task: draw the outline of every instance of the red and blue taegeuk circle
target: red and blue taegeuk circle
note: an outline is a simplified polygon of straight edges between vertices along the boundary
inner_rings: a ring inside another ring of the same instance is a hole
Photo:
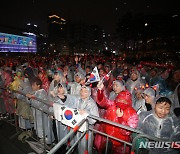
[[[73,116],[73,114],[71,110],[67,110],[64,112],[64,116],[67,120],[71,120]]]

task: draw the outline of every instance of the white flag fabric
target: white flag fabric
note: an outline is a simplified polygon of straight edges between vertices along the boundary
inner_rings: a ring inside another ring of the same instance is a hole
[[[100,78],[97,67],[95,67],[90,75],[89,80],[88,78],[88,82],[92,83],[100,81]]]
[[[61,109],[62,105],[55,103],[53,105],[54,115],[55,119],[59,121],[63,120],[62,119],[62,115],[61,117],[62,113],[62,110]]]
[[[53,106],[55,119],[56,119],[62,123],[72,128],[73,128],[80,122],[84,119],[86,119],[88,115],[87,113],[83,114],[79,114],[79,111],[76,109],[69,108],[59,104],[54,103],[54,105]],[[80,127],[79,131],[83,132],[87,130],[86,123],[86,122]]]

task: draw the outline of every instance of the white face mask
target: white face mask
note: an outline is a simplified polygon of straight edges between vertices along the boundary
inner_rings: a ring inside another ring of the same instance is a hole
[[[127,76],[127,74],[124,74],[124,76]]]

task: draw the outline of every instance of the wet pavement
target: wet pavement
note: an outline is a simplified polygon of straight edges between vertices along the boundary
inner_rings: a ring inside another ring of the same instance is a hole
[[[33,151],[27,143],[24,143],[18,140],[18,135],[16,135],[16,128],[12,125],[10,124],[5,121],[0,120],[0,154],[27,154],[33,152]]]

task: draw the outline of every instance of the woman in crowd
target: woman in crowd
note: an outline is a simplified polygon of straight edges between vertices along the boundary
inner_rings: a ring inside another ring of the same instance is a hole
[[[77,98],[75,96],[67,94],[67,87],[65,83],[58,83],[58,84],[55,90],[56,90],[58,91],[54,93],[58,93],[57,94],[54,99],[54,103],[56,103],[66,107],[72,108],[76,109],[74,108],[77,108]],[[58,143],[67,133],[67,126],[66,126],[60,122],[58,121],[56,121],[56,125],[57,133]]]

